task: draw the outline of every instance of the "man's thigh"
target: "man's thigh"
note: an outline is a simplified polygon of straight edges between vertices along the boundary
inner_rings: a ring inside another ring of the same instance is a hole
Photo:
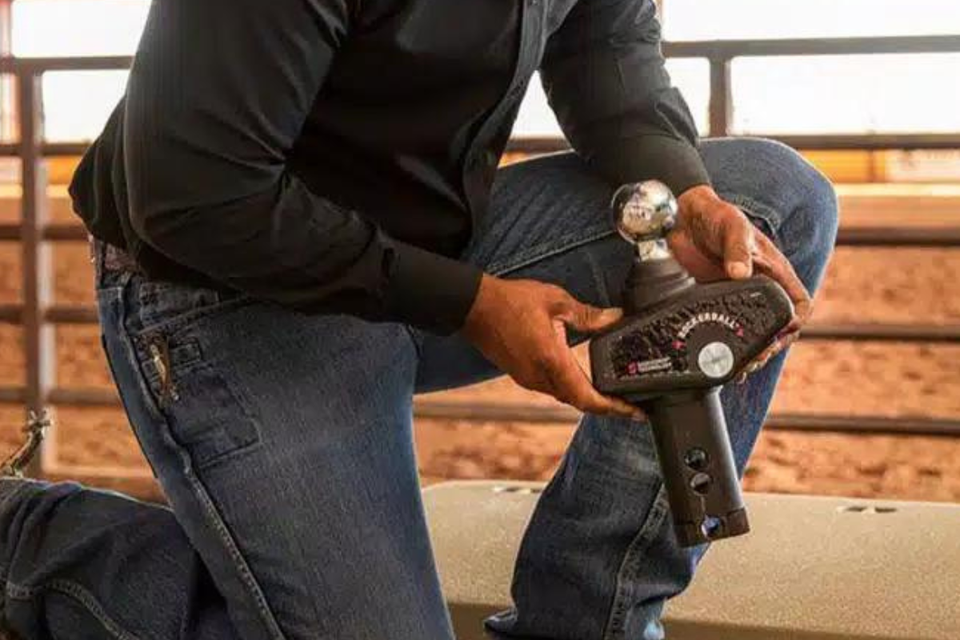
[[[109,356],[129,417],[186,533],[209,567],[228,604],[231,617],[243,638],[408,638],[448,640],[452,637],[433,562],[422,507],[411,439],[411,400],[416,354],[407,330],[399,325],[376,325],[341,316],[309,317],[237,296],[229,300],[202,289],[147,283],[135,278],[123,288],[101,292],[101,308]]]
[[[499,277],[528,278],[559,285],[582,301],[601,307],[619,305],[622,284],[631,264],[633,249],[615,233],[609,204],[615,187],[594,174],[582,159],[572,153],[561,153],[511,165],[498,172],[487,216],[476,224],[472,241],[462,258]],[[741,207],[755,225],[781,248],[811,292],[819,285],[836,230],[836,201],[830,184],[796,152],[779,143],[764,139],[704,139],[700,151],[718,195]],[[429,391],[460,386],[497,376],[499,372],[457,335],[443,338],[420,335],[421,361],[417,379],[417,391]]]
[[[547,156],[509,166],[499,171],[492,193],[490,208],[486,217],[476,224],[472,241],[461,258],[498,277],[531,279],[560,285],[578,299],[599,306],[612,306],[618,304],[620,285],[631,262],[632,248],[614,232],[609,206],[613,190],[610,185],[591,173],[582,160],[572,152]],[[417,380],[417,392],[462,386],[501,374],[459,336],[442,337],[419,335],[421,359]]]

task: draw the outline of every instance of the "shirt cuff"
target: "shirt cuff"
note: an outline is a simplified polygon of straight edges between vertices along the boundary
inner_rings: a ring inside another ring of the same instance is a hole
[[[392,275],[386,298],[386,311],[390,319],[412,325],[438,335],[449,335],[461,329],[476,297],[483,273],[478,267],[395,240],[395,256]]]
[[[619,158],[615,159],[612,165],[617,173],[617,181],[621,184],[649,179],[659,180],[667,185],[677,197],[692,187],[711,183],[710,177],[698,149],[688,141],[664,135],[647,135],[623,141],[619,146]]]

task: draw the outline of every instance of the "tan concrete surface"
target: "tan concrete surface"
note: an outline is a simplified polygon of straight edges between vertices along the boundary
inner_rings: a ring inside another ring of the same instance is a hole
[[[753,530],[749,535],[713,544],[689,590],[668,605],[665,617],[669,640],[958,640],[960,631],[960,506],[816,497],[748,494],[747,499]],[[540,483],[497,482],[439,484],[425,491],[425,502],[441,577],[460,640],[482,639],[481,619],[509,605],[509,584],[519,541],[536,500]]]

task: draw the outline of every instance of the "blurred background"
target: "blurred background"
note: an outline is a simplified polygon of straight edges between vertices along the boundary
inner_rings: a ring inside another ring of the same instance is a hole
[[[791,355],[768,423],[746,477],[747,489],[960,502],[960,245],[960,6],[953,0],[725,0],[661,0],[661,9],[670,71],[687,98],[703,135],[758,135],[778,138],[796,147],[837,183],[842,205],[840,240],[810,330]],[[52,409],[57,425],[43,452],[39,472],[54,478],[72,478],[154,499],[160,496],[118,404],[100,348],[85,235],[72,215],[65,187],[83,149],[97,134],[121,94],[149,4],[146,0],[0,0],[0,457],[16,446],[27,410]],[[577,424],[575,412],[502,379],[479,386],[417,399],[416,434],[422,476],[427,484],[448,478],[549,478]],[[504,163],[567,148],[537,82],[532,83]]]

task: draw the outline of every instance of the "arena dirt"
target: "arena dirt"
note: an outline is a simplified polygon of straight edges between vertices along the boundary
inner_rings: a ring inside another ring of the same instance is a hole
[[[960,438],[847,434],[770,431],[763,433],[745,480],[750,490],[948,501],[960,501]],[[892,345],[868,343],[806,341],[793,351],[773,407],[779,412],[877,415],[896,417],[960,417],[960,346]],[[844,248],[837,253],[818,304],[817,320],[835,322],[960,322],[960,297],[954,289],[960,278],[960,251]],[[548,478],[559,460],[575,426],[419,420],[416,433],[421,472],[428,483],[447,478]],[[62,408],[58,410],[57,456],[60,463],[87,466],[146,468],[120,410]],[[57,331],[59,384],[110,387],[95,327],[60,327]],[[60,303],[91,303],[91,272],[83,244],[56,247],[56,296]],[[504,379],[477,387],[448,393],[442,399],[453,402],[472,400],[549,404],[549,399],[527,393]],[[0,384],[22,381],[23,360],[20,330],[0,324]],[[0,245],[0,303],[19,299],[20,272],[16,245]],[[0,406],[0,454],[12,448],[23,415],[17,406]]]

